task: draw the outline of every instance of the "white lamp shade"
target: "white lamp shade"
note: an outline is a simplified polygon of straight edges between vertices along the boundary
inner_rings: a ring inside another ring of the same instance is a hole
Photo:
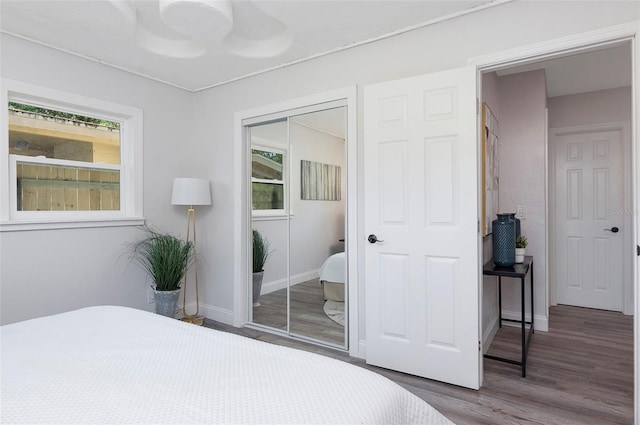
[[[173,182],[172,199],[172,205],[211,205],[211,197],[209,181],[205,179],[193,178],[175,178]]]

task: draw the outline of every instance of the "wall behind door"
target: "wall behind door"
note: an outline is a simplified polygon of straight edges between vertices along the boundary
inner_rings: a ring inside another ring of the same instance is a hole
[[[529,240],[526,254],[534,256],[535,296],[535,315],[536,329],[546,331],[548,327],[547,312],[546,277],[546,244],[545,237],[546,221],[545,158],[546,142],[546,88],[545,75],[543,69],[498,77],[494,81],[499,108],[493,111],[499,122],[499,210],[506,212],[515,212],[518,205],[527,207],[527,218],[521,220],[521,231]],[[503,279],[502,303],[503,317],[514,319],[520,318],[520,289],[519,280],[511,279]]]

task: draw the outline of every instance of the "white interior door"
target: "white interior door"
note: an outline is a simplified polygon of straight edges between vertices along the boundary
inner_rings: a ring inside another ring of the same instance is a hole
[[[555,166],[556,226],[556,273],[557,303],[617,311],[622,311],[623,257],[623,215],[622,130],[573,129],[567,131],[555,130],[553,139]]]
[[[365,233],[376,235],[380,242],[366,244],[366,363],[458,385],[478,389],[480,384],[479,317],[479,290],[476,115],[475,74],[470,68],[449,71],[367,86],[364,91]]]

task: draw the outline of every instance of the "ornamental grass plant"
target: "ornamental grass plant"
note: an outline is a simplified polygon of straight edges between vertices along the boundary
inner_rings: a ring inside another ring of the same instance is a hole
[[[157,291],[171,291],[180,289],[181,281],[188,268],[194,260],[194,256],[193,243],[182,239],[167,233],[161,233],[155,230],[147,228],[147,237],[135,243],[132,248],[134,260],[151,276]]]
[[[271,253],[269,244],[268,240],[261,235],[260,232],[254,229],[253,232],[253,273],[258,273],[264,271],[264,266],[267,260]]]

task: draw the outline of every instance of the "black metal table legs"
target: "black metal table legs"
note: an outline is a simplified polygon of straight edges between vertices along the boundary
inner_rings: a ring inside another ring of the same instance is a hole
[[[484,272],[485,275],[494,275],[498,277],[498,293],[499,315],[499,327],[502,328],[502,321],[520,323],[521,327],[521,361],[485,354],[485,358],[496,360],[512,364],[521,366],[522,377],[526,377],[526,363],[532,335],[534,332],[534,287],[533,264],[532,258],[528,258],[527,264],[523,266],[522,270],[507,269],[501,270],[493,266],[489,266],[485,265]],[[515,319],[506,319],[502,317],[502,277],[513,277],[520,278],[521,310],[521,317],[519,320]],[[530,273],[530,292],[531,320],[526,322],[525,307],[525,301],[526,297],[525,286],[526,275]],[[529,325],[528,333],[525,325]]]

